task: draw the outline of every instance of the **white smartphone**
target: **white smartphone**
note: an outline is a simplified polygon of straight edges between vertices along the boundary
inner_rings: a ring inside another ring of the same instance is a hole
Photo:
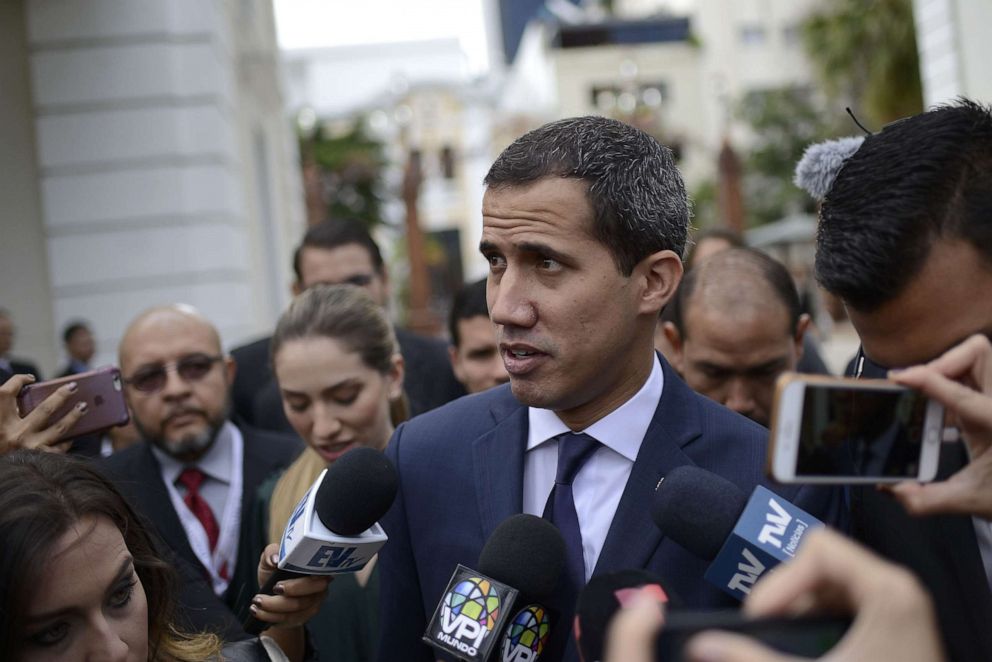
[[[772,415],[770,445],[768,455],[771,476],[782,483],[890,483],[905,480],[932,481],[936,474],[943,429],[944,407],[920,393],[885,380],[861,380],[786,373],[778,379]]]

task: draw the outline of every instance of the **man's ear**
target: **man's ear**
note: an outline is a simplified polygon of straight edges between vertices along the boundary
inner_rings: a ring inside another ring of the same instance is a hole
[[[638,275],[643,279],[644,287],[641,297],[640,313],[651,313],[657,317],[662,309],[673,297],[681,280],[683,273],[683,264],[681,258],[674,252],[670,250],[663,250],[652,254],[643,259],[635,268],[634,273]]]
[[[797,360],[802,357],[804,346],[804,337],[811,323],[811,318],[809,314],[802,314],[798,320],[795,333],[793,340],[797,354]]]
[[[231,355],[225,355],[223,359],[227,382],[228,386],[233,385],[237,372],[237,366],[236,361]]]
[[[294,280],[291,286],[291,293],[294,298],[300,295],[304,290],[303,284],[298,280]]]
[[[675,324],[669,321],[662,322],[664,335],[673,349],[673,355],[670,357],[666,357],[679,373],[683,373],[683,340]]]
[[[460,359],[459,360],[458,349],[453,345],[449,345],[448,349],[449,357],[453,372],[456,378],[459,382],[464,383],[464,376],[462,372],[462,367]]]

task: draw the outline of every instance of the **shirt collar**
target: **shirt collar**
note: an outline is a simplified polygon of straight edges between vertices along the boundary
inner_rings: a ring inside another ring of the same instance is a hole
[[[641,444],[657,408],[664,386],[664,377],[659,358],[655,355],[649,377],[637,393],[615,410],[582,431],[631,461],[635,461]],[[527,452],[554,438],[570,431],[553,410],[529,407],[528,412],[529,427]]]
[[[160,464],[163,478],[167,483],[174,484],[184,469],[193,466],[199,469],[211,478],[230,485],[235,469],[232,465],[234,435],[240,436],[240,431],[229,421],[225,421],[218,433],[213,444],[203,457],[193,464],[183,463],[154,446],[150,448]]]

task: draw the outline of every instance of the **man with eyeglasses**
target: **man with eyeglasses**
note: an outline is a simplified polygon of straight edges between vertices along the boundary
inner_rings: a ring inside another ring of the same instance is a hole
[[[365,288],[376,303],[385,308],[389,298],[389,280],[385,264],[379,248],[365,227],[356,221],[336,218],[311,227],[294,253],[293,265],[295,278],[292,288],[294,296],[317,284],[351,284]],[[404,390],[409,401],[411,416],[436,408],[466,393],[456,378],[449,362],[447,345],[444,341],[419,335],[401,328],[394,329],[405,363]],[[274,430],[292,432],[283,412],[280,394],[273,378],[269,351],[270,337],[231,350],[239,368],[233,387],[234,406],[238,417],[257,427]]]
[[[992,335],[992,113],[989,108],[964,99],[891,124],[864,139],[862,145],[841,166],[822,203],[817,241],[816,276],[822,287],[843,300],[863,345],[853,368],[856,376],[885,377],[888,370],[931,361],[973,334]],[[852,533],[874,550],[914,571],[934,596],[948,657],[954,660],[992,660],[992,526],[988,520],[961,515],[911,517],[895,499],[871,486],[851,487]],[[943,480],[969,462],[965,447],[959,443],[942,445],[938,480]]]
[[[213,594],[232,605],[240,588],[235,573],[255,571],[237,567],[239,541],[250,514],[242,510],[249,504],[258,486],[272,473],[289,465],[303,446],[297,439],[234,425],[229,419],[231,408],[230,388],[236,369],[234,361],[222,351],[218,331],[198,312],[184,304],[154,308],[139,315],[126,329],[118,350],[126,398],[135,424],[143,441],[104,460],[107,471],[132,506],[154,523],[173,553],[208,581]],[[231,628],[234,616],[217,602],[210,609],[187,612],[196,628]]]

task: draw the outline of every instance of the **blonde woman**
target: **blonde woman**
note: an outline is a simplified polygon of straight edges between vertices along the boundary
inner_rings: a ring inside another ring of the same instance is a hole
[[[307,448],[285,472],[272,478],[260,487],[255,506],[255,538],[248,553],[253,555],[267,543],[278,542],[293,509],[320,472],[352,448],[364,446],[383,451],[396,425],[406,418],[406,402],[402,391],[403,364],[391,325],[381,309],[361,288],[349,285],[321,285],[309,289],[295,299],[279,321],[272,339],[271,355],[285,413],[295,432],[306,442]],[[361,662],[374,659],[377,638],[378,576],[374,562],[357,574],[338,576],[332,583],[320,612],[312,619],[310,630],[321,657],[339,662]]]

